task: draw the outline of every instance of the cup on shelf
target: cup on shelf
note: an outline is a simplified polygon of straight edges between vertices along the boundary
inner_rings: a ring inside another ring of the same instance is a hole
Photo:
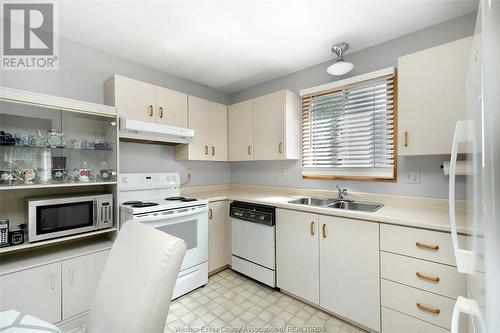
[[[15,135],[16,143],[17,145],[24,146],[30,146],[32,140],[32,136],[30,134],[26,133],[20,133]]]

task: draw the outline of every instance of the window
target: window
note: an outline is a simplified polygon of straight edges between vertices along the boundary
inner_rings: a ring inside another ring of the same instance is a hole
[[[308,89],[301,91],[303,107],[302,138],[303,168],[303,178],[346,179],[365,180],[396,181],[396,147],[395,143],[396,123],[396,94],[394,68],[387,69]]]

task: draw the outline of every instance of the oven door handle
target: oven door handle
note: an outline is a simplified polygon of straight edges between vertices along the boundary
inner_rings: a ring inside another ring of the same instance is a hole
[[[133,216],[132,220],[140,222],[151,222],[161,220],[172,217],[172,218],[176,218],[190,215],[194,215],[201,212],[206,211],[207,211],[207,206],[191,210],[188,210],[185,212],[174,214],[176,213],[150,216]]]

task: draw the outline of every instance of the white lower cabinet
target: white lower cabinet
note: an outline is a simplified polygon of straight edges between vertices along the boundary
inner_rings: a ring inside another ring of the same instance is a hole
[[[61,321],[61,262],[49,264],[36,267],[15,272],[0,276],[0,310],[6,310],[12,309],[27,313],[51,323],[55,323]]]
[[[443,328],[415,318],[394,310],[382,306],[382,333],[387,333],[449,333],[449,331]]]
[[[319,258],[318,215],[314,214],[280,209],[276,209],[276,234],[277,286],[282,289],[314,304],[319,305]]]
[[[218,201],[216,202],[210,202],[209,205],[208,235],[209,239],[208,258],[208,271],[212,272],[228,265],[230,261],[230,251],[228,243],[228,201]]]
[[[106,250],[66,260],[62,261],[62,319],[65,320],[88,310],[95,292],[102,271],[106,262],[110,250]]]
[[[319,221],[321,230],[320,253],[320,307],[376,331],[380,331],[379,250],[379,223],[368,222],[336,217],[320,216]]]
[[[375,331],[380,331],[379,223],[325,216],[288,210],[278,209],[276,221],[277,286],[283,290],[297,296],[341,317]]]
[[[50,263],[42,263],[34,268],[32,263],[25,268],[20,266],[14,270],[8,270],[0,276],[0,310],[14,309],[34,316],[54,324],[59,323],[90,310],[91,301],[93,297],[110,249],[103,249],[96,252],[84,254],[67,259],[63,259]]]

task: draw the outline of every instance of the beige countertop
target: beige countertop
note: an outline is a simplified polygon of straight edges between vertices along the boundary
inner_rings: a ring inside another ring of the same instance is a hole
[[[326,215],[357,219],[433,230],[450,232],[448,208],[448,201],[444,199],[399,196],[389,195],[379,195],[367,193],[350,193],[348,199],[381,203],[385,205],[375,212],[363,212],[301,205],[288,203],[289,200],[306,196],[329,197],[335,197],[336,193],[331,191],[313,190],[246,185],[215,185],[217,186],[189,187],[181,189],[183,194],[193,196],[202,199],[206,199],[210,202],[223,200],[240,201],[269,205],[274,207],[308,212]],[[466,217],[465,202],[457,202],[457,223],[459,232],[468,235],[470,231],[466,225]]]

